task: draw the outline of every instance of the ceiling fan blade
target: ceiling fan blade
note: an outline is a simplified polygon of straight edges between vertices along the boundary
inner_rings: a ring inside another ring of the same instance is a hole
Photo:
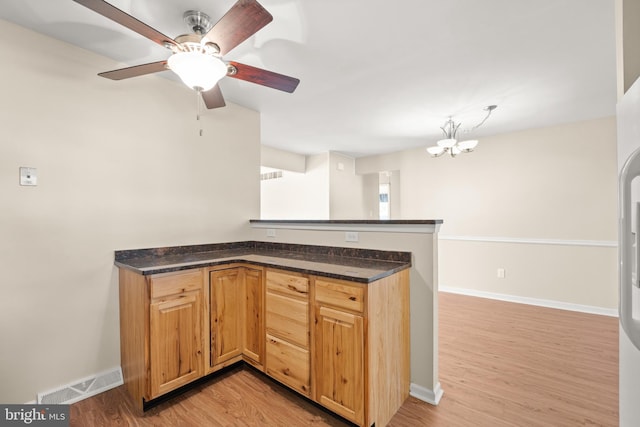
[[[171,45],[178,45],[174,40],[112,5],[102,0],[74,0],[74,1],[115,22],[120,24],[161,45],[167,48],[167,42]]]
[[[99,73],[99,76],[115,80],[120,80],[152,73],[168,70],[166,60],[156,62],[138,65],[134,66],[110,71]]]
[[[218,84],[209,90],[201,92],[202,97],[205,104],[208,109],[211,109],[223,107],[226,105],[221,91]]]
[[[232,61],[228,63],[237,70],[234,74],[228,74],[229,77],[243,80],[272,88],[290,93],[294,92],[299,83],[299,79],[258,68]]]
[[[212,28],[204,37],[209,41],[214,43],[220,47],[220,55],[223,56],[266,25],[273,20],[273,16],[255,0],[239,0]]]

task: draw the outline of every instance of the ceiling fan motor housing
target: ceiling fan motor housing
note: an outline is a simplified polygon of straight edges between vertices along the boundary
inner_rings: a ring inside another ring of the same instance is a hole
[[[201,35],[206,34],[213,26],[213,24],[210,17],[205,13],[193,10],[188,10],[183,14],[183,18],[186,24],[192,29],[194,33]]]

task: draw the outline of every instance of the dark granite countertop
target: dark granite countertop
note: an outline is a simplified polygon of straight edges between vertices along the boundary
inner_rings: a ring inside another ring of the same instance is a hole
[[[307,245],[286,244],[269,242],[246,241],[242,242],[130,250],[115,251],[115,266],[129,269],[141,274],[145,275],[235,263],[244,263],[277,268],[298,272],[365,283],[369,283],[410,267],[411,263],[411,252],[403,252]]]

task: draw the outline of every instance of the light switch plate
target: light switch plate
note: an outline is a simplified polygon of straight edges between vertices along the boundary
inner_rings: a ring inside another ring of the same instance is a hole
[[[37,169],[30,167],[19,167],[20,175],[20,185],[25,186],[37,186]]]

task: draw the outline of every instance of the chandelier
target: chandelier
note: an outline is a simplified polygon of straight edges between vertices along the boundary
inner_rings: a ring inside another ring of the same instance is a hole
[[[437,145],[433,146],[427,147],[427,152],[433,157],[439,157],[448,152],[452,158],[461,153],[467,153],[473,151],[478,144],[478,140],[472,139],[458,141],[457,136],[461,123],[455,123],[450,116],[441,129],[444,135],[444,138],[437,141]],[[490,105],[483,109],[488,113],[481,122],[467,131],[464,132],[469,132],[474,130],[481,126],[488,119],[491,114],[497,107],[497,105]]]

